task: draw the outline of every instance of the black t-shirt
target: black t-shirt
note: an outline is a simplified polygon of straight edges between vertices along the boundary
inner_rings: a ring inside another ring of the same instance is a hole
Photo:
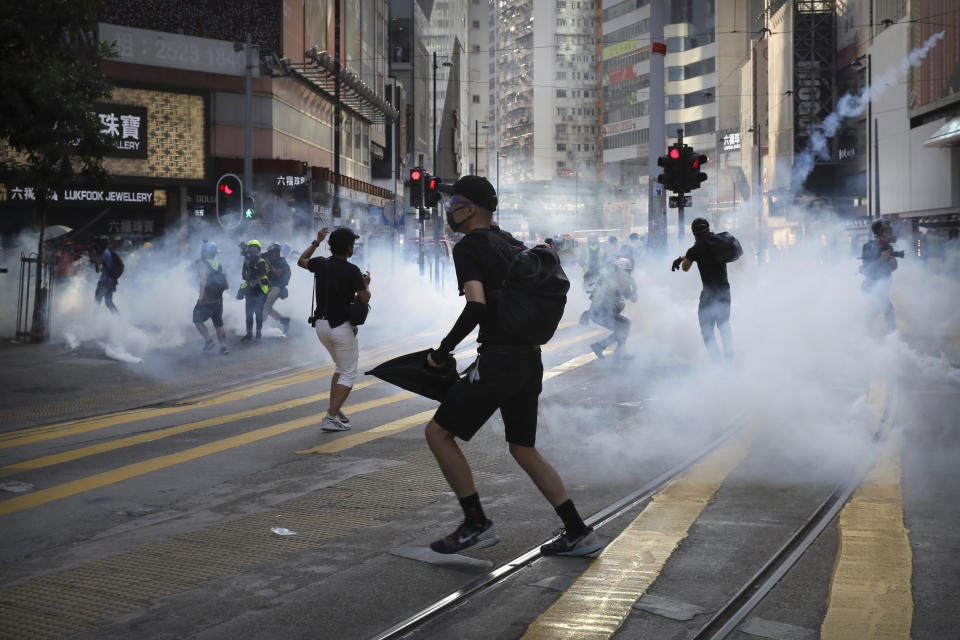
[[[309,260],[307,265],[308,269],[316,275],[316,293],[317,307],[314,314],[319,318],[325,318],[333,329],[349,320],[348,307],[356,292],[367,289],[362,274],[358,267],[344,259],[334,257],[328,258],[316,257]],[[328,273],[333,278],[328,287],[327,279]]]
[[[513,246],[515,251],[523,250],[525,245],[505,232],[494,229],[476,229],[465,235],[453,248],[453,256],[460,294],[464,296],[464,284],[469,281],[480,281],[483,285],[486,308],[486,312],[480,322],[478,342],[489,344],[522,344],[522,342],[507,334],[500,326],[497,320],[496,308],[499,292],[502,288],[510,264],[506,257],[501,255],[491,244],[489,234],[499,232],[506,243]]]
[[[685,257],[695,263],[699,271],[704,289],[729,289],[730,286],[727,277],[726,263],[717,259],[704,238],[699,238],[687,252]]]

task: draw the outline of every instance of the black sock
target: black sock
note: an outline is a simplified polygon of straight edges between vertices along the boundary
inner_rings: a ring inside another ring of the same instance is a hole
[[[464,513],[466,521],[471,524],[482,525],[486,523],[486,517],[481,506],[478,493],[473,494],[459,499],[459,501]]]
[[[587,527],[581,518],[574,505],[571,499],[570,499],[555,507],[555,511],[562,520],[567,533],[572,537],[577,537],[586,531]]]

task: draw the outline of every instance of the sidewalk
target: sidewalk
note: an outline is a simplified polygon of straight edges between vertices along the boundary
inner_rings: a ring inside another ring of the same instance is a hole
[[[226,388],[245,382],[267,377],[285,370],[328,362],[329,358],[311,333],[301,330],[286,338],[264,337],[261,341],[247,345],[230,340],[231,354],[224,356],[217,349],[210,353],[201,353],[200,337],[181,346],[150,351],[141,363],[127,363],[108,358],[102,347],[95,343],[85,343],[72,350],[62,344],[20,344],[6,340],[0,343],[0,432],[63,420],[155,404]]]

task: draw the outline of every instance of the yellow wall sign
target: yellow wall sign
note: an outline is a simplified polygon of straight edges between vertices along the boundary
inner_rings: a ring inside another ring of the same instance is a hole
[[[607,60],[622,55],[630,53],[639,49],[640,45],[637,39],[628,39],[604,48],[602,52],[603,60]]]

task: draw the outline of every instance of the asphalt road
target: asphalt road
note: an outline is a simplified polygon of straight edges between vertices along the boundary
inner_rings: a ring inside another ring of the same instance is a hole
[[[138,378],[116,363],[73,365],[88,373],[75,395],[78,403],[112,379],[118,388],[139,390],[75,407],[75,419],[68,401],[53,410],[21,393],[0,433],[0,518],[3,524],[0,638],[369,638],[475,578],[549,539],[560,521],[508,454],[498,416],[465,446],[487,514],[495,521],[501,544],[469,555],[424,561],[424,547],[459,523],[460,510],[425,446],[421,429],[437,404],[365,377],[347,401],[354,429],[343,434],[319,431],[331,369],[323,361],[299,362],[279,343],[261,352],[159,378]],[[786,539],[851,467],[868,462],[872,472],[854,498],[891,518],[858,520],[855,507],[839,516],[733,637],[880,637],[951,638],[960,621],[954,601],[960,586],[956,469],[960,399],[956,383],[867,375],[839,380],[825,372],[820,395],[793,399],[786,388],[761,391],[743,386],[744,365],[662,360],[598,361],[588,346],[603,330],[567,322],[543,353],[546,371],[537,444],[557,468],[583,515],[593,514],[703,447],[737,420],[746,425],[731,448],[719,450],[653,500],[612,521],[599,532],[610,545],[599,558],[545,558],[424,627],[413,638],[589,637],[689,638]],[[885,568],[881,593],[870,592],[871,575],[856,574],[857,593],[843,580],[847,550],[874,538],[888,546],[866,548],[882,561],[901,553],[904,559]],[[434,335],[380,335],[363,349],[361,366],[433,344]],[[62,369],[59,359],[77,357],[53,352],[28,362],[18,388],[65,385],[42,372]],[[658,337],[639,322],[634,342],[642,354]],[[610,633],[587,634],[600,617],[611,627]],[[164,371],[176,371],[185,358],[171,354]],[[853,611],[843,598],[861,599],[864,611]],[[472,344],[464,343],[459,362],[470,362]],[[623,607],[613,614],[602,608],[619,599]],[[884,419],[884,440],[872,437]]]

